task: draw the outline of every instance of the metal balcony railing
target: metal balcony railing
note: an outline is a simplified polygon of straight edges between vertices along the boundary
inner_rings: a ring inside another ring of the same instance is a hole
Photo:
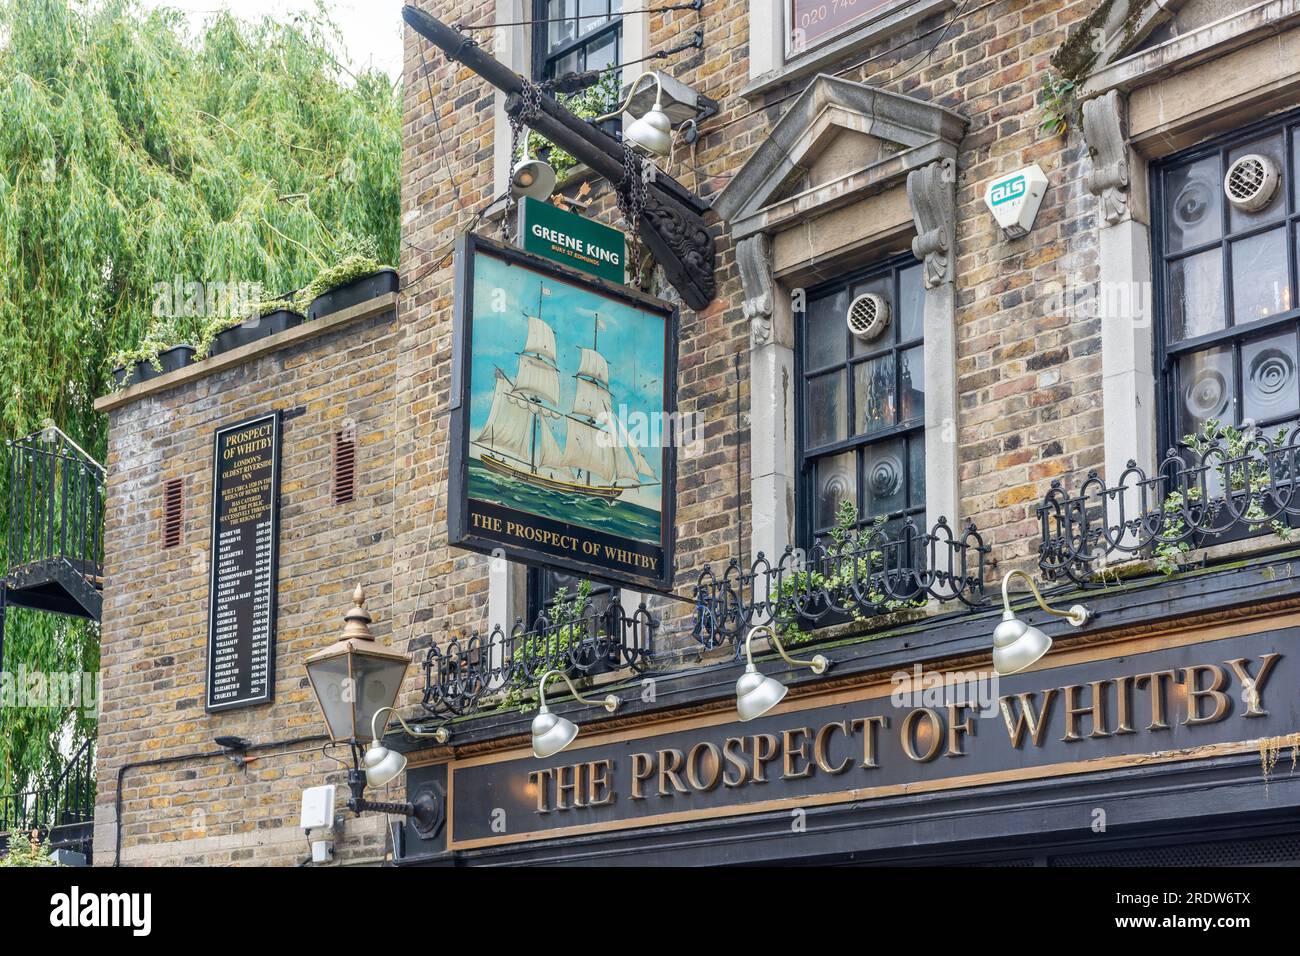
[[[488,700],[509,702],[532,690],[546,670],[559,669],[574,678],[629,668],[640,671],[652,658],[658,622],[643,604],[630,614],[625,612],[616,594],[599,602],[589,599],[563,613],[542,613],[529,628],[519,619],[508,632],[498,624],[486,635],[475,632],[465,639],[457,638],[428,650],[423,665],[425,684],[422,702],[425,711],[434,716],[461,716],[474,713]]]
[[[0,834],[25,835],[34,830],[40,831],[42,837],[59,827],[93,822],[96,786],[93,742],[87,740],[68,762],[57,779],[47,786],[24,792],[0,795]]]
[[[10,603],[98,619],[102,583],[105,488],[103,468],[58,428],[52,426],[5,444],[6,518],[5,538],[7,554],[5,573]]]
[[[1257,432],[1211,429],[1209,436],[1199,436],[1169,451],[1151,476],[1132,460],[1112,485],[1091,470],[1074,493],[1060,480],[1055,480],[1037,509],[1040,525],[1039,567],[1046,579],[1068,578],[1078,584],[1087,584],[1099,569],[1118,558],[1154,558],[1171,571],[1182,554],[1192,549],[1257,535],[1274,534],[1280,545],[1300,534],[1300,487],[1295,479],[1300,472],[1300,433],[1270,439]]]
[[[818,539],[807,552],[788,546],[775,564],[761,553],[746,571],[734,557],[720,574],[707,567],[700,573],[695,589],[695,638],[708,649],[732,642],[739,655],[746,632],[755,625],[772,624],[784,631],[810,631],[823,626],[924,605],[932,599],[976,608],[985,601],[985,562],[990,550],[972,523],[959,538],[941,516],[927,534],[920,531],[909,517],[892,533],[878,526]]]

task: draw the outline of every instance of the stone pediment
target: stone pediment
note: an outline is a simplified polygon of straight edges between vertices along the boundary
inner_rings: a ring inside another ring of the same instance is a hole
[[[897,93],[823,74],[815,78],[793,103],[715,201],[714,208],[728,223],[735,240],[757,233],[773,232],[880,190],[902,185],[911,171],[937,161],[954,161],[969,121],[957,112]]]

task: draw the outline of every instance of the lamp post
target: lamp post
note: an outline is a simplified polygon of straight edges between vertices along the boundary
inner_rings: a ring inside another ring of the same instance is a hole
[[[384,802],[367,800],[364,795],[368,775],[377,786],[392,780],[404,769],[406,760],[379,745],[383,736],[376,719],[383,713],[397,713],[393,707],[410,663],[409,655],[377,645],[369,628],[372,618],[366,610],[364,592],[359,584],[353,594],[353,606],[345,616],[344,633],[338,642],[308,658],[306,667],[311,685],[332,739],[339,744],[345,742],[352,748],[353,766],[348,773],[350,797],[346,806],[357,814],[368,811],[399,814],[412,817],[421,835],[435,831],[441,818],[437,797],[425,791],[412,802]],[[414,736],[429,736],[445,743],[448,735],[443,727],[433,732],[413,731],[398,717],[399,722]],[[363,770],[358,749],[365,740],[371,742]]]

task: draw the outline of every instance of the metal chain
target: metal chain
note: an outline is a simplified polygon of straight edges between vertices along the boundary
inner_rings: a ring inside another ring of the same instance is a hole
[[[631,257],[634,268],[639,268],[641,256],[641,242],[639,232],[640,221],[648,194],[647,186],[642,176],[641,161],[627,140],[622,141],[623,151],[623,178],[615,187],[617,203],[624,220],[628,223],[630,232]]]

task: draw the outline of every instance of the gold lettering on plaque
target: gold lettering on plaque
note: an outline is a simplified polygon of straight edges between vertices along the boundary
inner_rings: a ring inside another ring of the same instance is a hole
[[[753,758],[752,763],[753,769],[752,778],[754,783],[764,783],[769,782],[766,774],[766,763],[770,762],[776,755],[778,751],[778,739],[773,734],[761,734],[752,736],[753,748]]]
[[[749,764],[746,758],[745,749],[745,742],[743,738],[729,737],[723,744],[723,754],[727,762],[738,772],[734,777],[725,772],[722,779],[725,787],[730,788],[742,787],[750,778]]]
[[[970,705],[951,703],[947,706],[948,716],[948,744],[945,756],[952,757],[965,756],[962,746],[962,735],[973,735],[975,731],[971,716],[963,713]]]
[[[670,782],[677,793],[689,793],[689,790],[682,781],[679,774],[683,764],[683,755],[680,750],[672,749],[658,750],[659,772],[659,779],[658,792],[660,797],[671,796],[668,785]]]
[[[612,760],[608,758],[594,761],[588,764],[588,806],[602,806],[612,804],[615,798],[611,783]]]
[[[549,782],[553,773],[552,769],[531,771],[528,775],[529,784],[536,790],[536,812],[540,814],[550,813],[548,802]]]
[[[556,809],[561,810],[583,806],[581,788],[580,764],[562,766],[554,768],[555,782]],[[566,794],[571,797],[573,801],[571,805],[566,802]]]
[[[1187,714],[1183,725],[1196,725],[1215,722],[1224,718],[1230,709],[1230,699],[1223,689],[1228,683],[1227,671],[1216,665],[1193,665],[1183,668],[1183,682],[1187,696]],[[1201,716],[1201,699],[1208,697],[1213,701],[1213,708],[1207,716]],[[1212,675],[1212,679],[1208,687],[1201,689],[1199,674],[1206,673]]]
[[[812,776],[813,766],[808,760],[808,738],[812,733],[810,728],[803,727],[783,731],[783,766],[782,779],[800,779]],[[802,767],[796,766],[796,760],[804,761]]]
[[[876,759],[877,751],[877,730],[883,727],[887,729],[889,725],[888,717],[884,715],[877,715],[865,718],[857,718],[850,722],[851,731],[863,733],[863,761],[861,765],[861,769],[872,769],[878,766]]]
[[[1033,692],[1021,693],[1011,697],[1001,697],[999,703],[1013,748],[1020,749],[1027,728],[1035,747],[1041,747],[1043,734],[1047,725],[1047,718],[1053,698],[1057,692],[1054,687],[1043,691],[1041,710],[1035,714],[1033,702],[1037,694]],[[1011,703],[1012,698],[1019,702],[1019,708],[1013,717]]]
[[[1126,675],[1115,679],[1117,706],[1117,720],[1114,735],[1137,733],[1132,725],[1132,705],[1131,694],[1133,677]]]
[[[1151,721],[1147,728],[1148,731],[1169,729],[1169,725],[1166,720],[1165,693],[1165,688],[1168,682],[1172,682],[1177,677],[1174,670],[1164,670],[1136,675],[1133,680],[1136,687],[1148,686],[1151,703]]]
[[[1259,674],[1251,679],[1246,659],[1236,659],[1225,662],[1234,672],[1243,687],[1243,699],[1247,705],[1244,716],[1250,718],[1267,716],[1268,712],[1262,708],[1262,698],[1264,687],[1268,680],[1273,667],[1281,656],[1280,653],[1272,652],[1261,656]]]
[[[1088,736],[1092,738],[1109,737],[1110,733],[1106,730],[1105,712],[1106,688],[1110,680],[1098,680],[1085,685],[1068,685],[1061,688],[1065,713],[1066,731],[1061,740],[1068,742],[1083,739],[1079,732],[1079,718],[1085,714],[1090,715],[1091,731]],[[1084,686],[1089,687],[1091,692],[1091,704],[1079,705],[1078,695]]]
[[[722,765],[721,752],[715,744],[706,741],[696,744],[688,753],[686,760],[686,771],[687,781],[694,790],[701,792],[710,792],[718,786],[722,777]],[[701,772],[702,758],[707,758],[707,768],[702,776]]]
[[[650,754],[644,753],[632,754],[631,785],[630,799],[639,800],[645,799],[644,788],[645,781],[649,780],[654,775],[654,763]]]
[[[943,744],[942,719],[937,712],[929,708],[919,708],[909,712],[901,724],[901,739],[904,750],[909,759],[918,762],[928,762],[937,756]],[[926,748],[924,753],[920,753],[916,748],[917,743],[922,743]],[[926,722],[925,726],[917,727],[922,717]]]
[[[819,729],[814,740],[813,752],[814,760],[818,768],[824,773],[832,775],[837,775],[846,771],[852,763],[852,759],[846,756],[837,767],[830,764],[828,754],[829,741],[832,731],[839,730],[846,738],[850,733],[848,724],[844,721],[836,721],[825,724]]]

